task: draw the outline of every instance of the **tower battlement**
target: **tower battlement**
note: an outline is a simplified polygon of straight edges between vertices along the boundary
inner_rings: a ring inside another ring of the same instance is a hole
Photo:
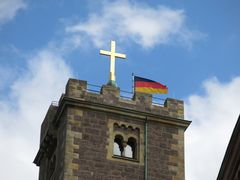
[[[103,85],[101,89],[100,93],[95,93],[88,91],[87,86],[87,81],[85,81],[74,79],[69,79],[67,84],[65,93],[62,98],[66,97],[69,98],[79,100],[86,101],[94,103],[107,105],[110,106],[114,106],[120,108],[144,112],[146,113],[150,113],[154,115],[166,116],[179,119],[184,119],[184,101],[170,98],[166,99],[163,106],[157,105],[153,103],[151,94],[139,93],[135,93],[131,99],[122,98],[120,95],[120,89],[114,86],[108,85]]]

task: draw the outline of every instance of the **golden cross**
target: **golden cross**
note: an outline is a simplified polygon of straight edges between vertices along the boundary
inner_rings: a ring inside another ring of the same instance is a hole
[[[109,82],[108,84],[112,85],[116,85],[115,69],[115,58],[120,58],[125,59],[127,55],[114,52],[116,51],[116,45],[115,41],[111,41],[111,49],[110,51],[100,50],[100,54],[103,55],[110,56],[110,69]]]

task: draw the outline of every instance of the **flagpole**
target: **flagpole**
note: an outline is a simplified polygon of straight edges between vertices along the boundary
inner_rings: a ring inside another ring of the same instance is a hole
[[[135,91],[134,78],[134,73],[132,73],[132,91],[133,95]]]

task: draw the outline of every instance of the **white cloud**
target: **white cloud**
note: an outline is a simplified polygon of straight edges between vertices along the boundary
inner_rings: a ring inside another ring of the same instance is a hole
[[[145,48],[152,47],[159,44],[166,44],[179,41],[183,44],[190,46],[193,40],[200,37],[201,33],[194,32],[190,30],[186,25],[185,18],[185,14],[183,10],[172,9],[165,6],[158,6],[154,8],[146,5],[133,3],[126,0],[125,1],[105,2],[98,13],[90,13],[88,19],[84,22],[79,22],[73,25],[66,27],[66,32],[74,34],[76,38],[77,37],[86,38],[90,38],[93,43],[98,47],[103,46],[106,40],[114,39],[120,41],[126,41],[131,40]]]
[[[64,91],[64,88],[68,78],[71,76],[71,71],[62,58],[48,50],[41,50],[34,56],[28,59],[28,67],[12,84],[11,89],[7,96],[6,100],[0,100],[0,153],[0,168],[1,170],[0,179],[5,179],[10,180],[21,179],[28,180],[37,179],[38,173],[38,168],[32,163],[38,149],[39,144],[40,126],[43,119],[52,100],[58,100],[60,96]]]
[[[205,95],[193,95],[188,98],[186,104],[186,118],[192,120],[192,123],[185,133],[186,141],[186,180],[209,180],[216,179],[231,135],[239,114],[240,100],[240,77],[236,77],[227,83],[221,83],[215,78],[209,80],[204,83]]]
[[[6,23],[8,21],[12,20],[15,16],[18,11],[22,9],[24,9],[28,6],[27,5],[24,1],[25,0],[0,0],[0,24]]]
[[[9,80],[12,79],[14,72],[11,72],[9,68],[5,67],[1,66],[3,67],[0,67],[0,83],[1,81],[0,86],[0,91],[5,88],[5,87],[8,83]],[[0,96],[1,98],[1,94]]]

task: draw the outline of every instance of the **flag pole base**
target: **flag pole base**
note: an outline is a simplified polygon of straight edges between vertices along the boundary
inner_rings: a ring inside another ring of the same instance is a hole
[[[107,84],[108,85],[112,86],[117,87],[116,81],[112,80],[109,80]]]

